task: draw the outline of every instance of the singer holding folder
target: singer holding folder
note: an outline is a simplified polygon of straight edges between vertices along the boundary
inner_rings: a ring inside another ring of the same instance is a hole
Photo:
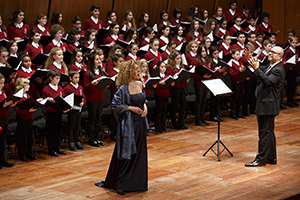
[[[280,92],[283,86],[285,78],[285,70],[280,61],[284,53],[281,47],[276,46],[271,49],[268,58],[271,64],[264,73],[260,67],[259,61],[255,58],[251,57],[249,50],[245,49],[245,55],[248,59],[248,61],[252,67],[255,71],[254,73],[261,82],[257,87],[256,94],[257,99],[256,104],[256,108],[255,112],[257,116],[259,132],[259,144],[258,153],[254,161],[249,163],[244,164],[247,167],[253,167],[264,166],[267,164],[277,164],[276,145],[276,140],[274,132],[274,125],[275,117],[279,114],[280,106]]]
[[[102,187],[112,188],[116,189],[119,195],[124,195],[126,191],[144,191],[148,190],[148,167],[147,154],[146,131],[148,127],[146,116],[148,111],[146,103],[146,96],[143,90],[143,85],[140,81],[139,69],[137,65],[137,61],[130,60],[123,63],[120,70],[116,83],[118,90],[114,96],[111,105],[114,115],[118,123],[117,128],[117,139],[116,144],[108,172],[106,177],[105,182],[96,183],[95,185]]]

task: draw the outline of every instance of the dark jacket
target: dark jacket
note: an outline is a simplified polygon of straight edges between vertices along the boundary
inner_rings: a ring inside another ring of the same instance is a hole
[[[280,92],[282,89],[284,83],[285,77],[285,73],[284,68],[280,62],[274,66],[268,71],[266,70],[267,74],[260,68],[259,68],[255,70],[255,74],[260,81],[261,81],[257,87],[256,96],[257,96],[256,103],[256,109],[255,111],[256,115],[277,115],[279,114],[280,106]]]

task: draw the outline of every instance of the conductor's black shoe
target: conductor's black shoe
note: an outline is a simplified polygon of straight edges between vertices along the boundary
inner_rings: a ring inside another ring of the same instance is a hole
[[[200,120],[196,122],[195,121],[195,125],[200,126],[205,126],[205,124],[201,121]]]
[[[125,195],[125,192],[122,190],[117,190],[117,194],[121,195]]]
[[[211,124],[203,120],[202,121],[205,125],[209,125]]]
[[[92,146],[96,147],[100,147],[100,143],[99,145],[96,141],[92,141],[94,142],[90,142],[89,145]]]
[[[105,144],[99,140],[96,140],[96,141],[100,146],[104,146]]]
[[[234,119],[238,119],[238,117],[237,116],[233,114],[232,116],[231,114],[231,118]]]
[[[241,114],[237,114],[239,115],[236,117],[241,118],[245,118],[245,116]]]
[[[60,149],[56,152],[61,155],[66,155],[66,152],[61,150],[62,149]]]
[[[77,149],[81,150],[85,150],[85,148],[80,142],[76,142],[75,145]]]
[[[13,167],[13,164],[12,163],[4,162],[5,163],[1,163],[0,166],[9,167]]]
[[[299,104],[295,102],[293,102],[293,103],[295,107],[299,107]]]
[[[266,160],[268,161],[265,163],[270,164],[276,165],[277,163],[277,159],[269,159],[271,160]]]
[[[287,106],[291,107],[295,107],[294,103],[293,102],[289,102],[288,101]]]
[[[52,150],[53,151],[49,151],[49,155],[53,156],[58,157],[59,155],[56,151]]]
[[[266,164],[261,163],[255,160],[254,161],[250,163],[246,163],[245,166],[246,167],[256,167],[265,166]]]

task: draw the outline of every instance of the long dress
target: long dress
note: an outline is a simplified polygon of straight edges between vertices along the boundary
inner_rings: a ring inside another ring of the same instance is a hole
[[[102,187],[110,188],[127,191],[146,191],[148,186],[148,167],[147,154],[146,131],[146,126],[145,117],[140,117],[142,116],[129,111],[124,112],[131,112],[131,118],[133,122],[133,126],[135,142],[137,152],[131,155],[131,159],[118,159],[118,148],[119,143],[117,142],[114,150],[109,169],[104,183],[102,182]],[[137,106],[142,109],[145,102],[146,98],[145,92],[131,95],[130,96],[131,106]],[[98,182],[97,186],[101,186]]]

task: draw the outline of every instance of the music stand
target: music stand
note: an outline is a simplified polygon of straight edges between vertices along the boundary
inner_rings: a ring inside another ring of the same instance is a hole
[[[222,95],[231,94],[232,92],[227,86],[221,79],[209,79],[211,80],[206,80],[202,81],[205,86],[209,89],[216,98],[221,98]],[[204,156],[211,150],[217,157],[218,155],[218,161],[220,161],[220,154],[225,150],[227,150],[230,155],[233,156],[233,155],[230,151],[220,139],[220,127],[221,109],[218,104],[218,111],[219,109],[218,116],[218,137],[217,139],[211,146],[203,155]],[[217,153],[212,149],[217,143]],[[224,147],[222,151],[220,151],[220,144]]]

